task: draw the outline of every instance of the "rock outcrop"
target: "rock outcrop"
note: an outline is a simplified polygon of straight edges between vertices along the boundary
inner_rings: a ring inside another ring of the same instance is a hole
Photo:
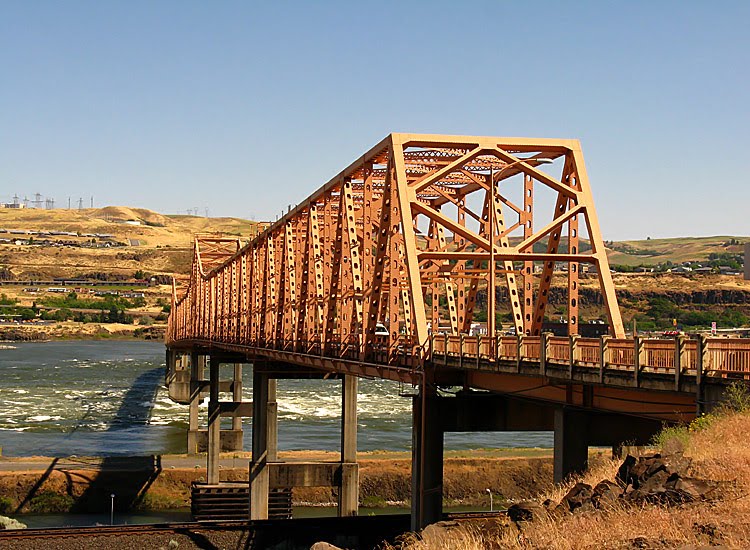
[[[617,505],[637,505],[645,503],[658,503],[666,505],[678,505],[683,503],[708,500],[712,499],[718,487],[718,483],[688,476],[690,461],[680,454],[676,453],[671,455],[655,454],[638,458],[628,455],[619,468],[614,480],[603,480],[594,486],[582,482],[576,483],[558,503],[547,499],[542,505],[531,501],[522,501],[511,506],[508,510],[508,517],[517,523],[532,521],[545,516],[559,517],[565,514],[604,509]]]

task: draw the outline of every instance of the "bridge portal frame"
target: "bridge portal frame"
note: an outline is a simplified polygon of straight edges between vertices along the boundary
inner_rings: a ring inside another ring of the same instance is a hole
[[[246,245],[234,239],[200,235],[195,238],[193,272],[187,288],[174,291],[167,341],[198,340],[366,363],[421,369],[429,354],[430,330],[459,334],[469,332],[482,286],[494,288],[499,274],[503,279],[516,333],[539,336],[557,264],[567,265],[568,325],[571,334],[577,333],[579,265],[594,265],[612,335],[622,337],[624,332],[579,141],[567,140],[407,134],[391,134]],[[550,222],[538,229],[534,229],[535,198],[541,186],[557,196]],[[514,176],[522,177],[522,204],[504,190]],[[563,167],[557,178],[539,168],[541,164],[558,161]],[[581,253],[578,228],[586,227],[591,249]]]

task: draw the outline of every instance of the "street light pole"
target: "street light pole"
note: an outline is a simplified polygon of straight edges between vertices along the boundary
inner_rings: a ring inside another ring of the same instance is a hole
[[[115,494],[113,493],[109,496],[111,497],[111,501],[110,520],[110,525],[113,525],[114,509],[114,504]]]
[[[490,499],[490,512],[493,512],[493,496],[490,488],[487,488],[486,491],[489,495]]]

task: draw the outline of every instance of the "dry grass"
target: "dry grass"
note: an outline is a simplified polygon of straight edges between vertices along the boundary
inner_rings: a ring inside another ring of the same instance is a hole
[[[465,550],[500,548],[578,550],[586,549],[672,548],[714,546],[741,549],[750,548],[750,447],[747,443],[747,435],[750,431],[750,412],[726,412],[698,421],[684,431],[679,439],[666,442],[668,446],[679,448],[693,460],[688,475],[721,482],[715,501],[694,503],[671,507],[649,504],[636,507],[629,505],[616,505],[612,509],[570,514],[562,517],[550,517],[528,523],[519,528],[511,524],[496,524],[494,529],[464,525],[428,531],[421,538],[413,534],[404,538],[399,547],[403,550],[424,550],[450,548]],[[586,474],[539,496],[539,501],[549,498],[558,502],[575,482],[581,481],[594,485],[604,479],[613,479],[621,462],[601,459]]]

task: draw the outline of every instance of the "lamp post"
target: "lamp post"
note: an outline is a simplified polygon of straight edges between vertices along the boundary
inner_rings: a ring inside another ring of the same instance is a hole
[[[491,491],[490,488],[487,488],[486,491],[489,495],[490,501],[490,512],[493,512],[493,496]]]
[[[115,495],[113,492],[110,496],[111,500],[110,520],[110,525],[113,525],[114,509],[114,503]]]
[[[494,340],[496,333],[495,306],[495,291],[496,285],[495,262],[495,186],[494,166],[490,166],[489,184],[490,188],[489,221],[489,233],[490,251],[488,293],[488,313],[487,317],[488,325],[488,335]],[[503,172],[514,166],[525,163],[532,162],[536,164],[550,164],[554,160],[547,158],[529,158],[527,159],[519,159],[503,166],[498,173],[498,181]]]

